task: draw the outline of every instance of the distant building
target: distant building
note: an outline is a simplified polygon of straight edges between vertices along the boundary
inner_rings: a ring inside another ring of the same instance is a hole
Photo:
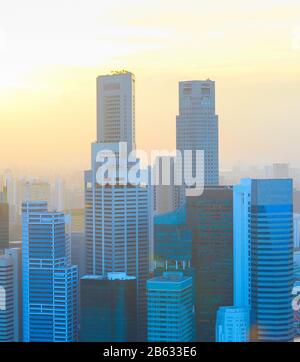
[[[293,282],[293,191],[292,180],[286,179],[268,179],[264,180],[254,179],[243,179],[239,185],[234,186],[234,291],[234,305],[238,307],[251,307],[251,341],[285,342],[292,341],[294,336],[293,321],[292,296]]]
[[[97,78],[97,143],[112,143],[127,142],[128,152],[135,149],[135,75],[127,71],[115,71],[108,75],[102,75]]]
[[[194,283],[195,291],[195,301],[196,335],[197,341],[213,342],[215,339],[215,324],[217,311],[221,306],[233,304],[233,192],[231,187],[227,186],[207,186],[201,196],[187,197],[187,220],[188,226],[192,232],[192,266],[194,270],[195,279]]]
[[[71,265],[70,238],[66,233],[66,219],[64,213],[58,212],[48,212],[47,202],[39,201],[27,202],[23,202],[23,239],[22,251],[23,257],[23,325],[25,342],[73,342],[78,340],[78,267]]]
[[[23,201],[47,201],[48,205],[52,207],[51,187],[50,183],[46,181],[28,180],[27,181],[23,181],[20,185],[20,189],[21,195],[20,203],[21,205]]]
[[[277,163],[273,164],[273,177],[271,178],[278,179],[286,179],[290,177],[290,169],[289,164],[283,163]]]
[[[21,300],[21,254],[20,249],[14,248],[9,249],[5,249],[4,254],[0,256],[0,342],[22,342],[22,337],[21,333],[22,329]]]
[[[86,253],[85,236],[83,232],[72,232],[71,235],[71,264],[73,265],[77,265],[78,267],[79,278],[86,274]]]
[[[4,187],[4,191],[0,193],[0,252],[9,247],[9,205],[7,201],[7,192],[6,187]]]
[[[70,208],[69,213],[71,217],[71,228],[72,232],[84,232],[84,209],[71,209]]]
[[[192,276],[185,276],[180,272],[166,272],[161,276],[156,277],[147,281],[148,315],[148,342],[191,342],[193,337],[193,299]]]
[[[65,184],[64,180],[58,177],[59,178],[56,178],[54,186],[53,205],[55,210],[61,212],[65,210],[66,203]]]
[[[216,342],[249,342],[250,326],[250,319],[249,309],[245,308],[233,307],[220,307],[217,313],[216,328]]]
[[[137,306],[136,289],[136,282],[135,277],[130,277],[123,273],[108,273],[106,277],[91,275],[87,275],[81,278],[80,285],[81,292],[80,315],[80,342],[133,342],[137,341],[137,318],[136,310]]]
[[[192,171],[195,176],[196,164],[195,152],[198,150],[204,150],[204,184],[208,186],[219,184],[219,174],[218,117],[215,111],[215,82],[210,80],[203,81],[198,80],[194,81],[185,81],[179,82],[179,114],[176,119],[176,146],[182,153],[186,150],[193,150],[193,160],[184,166]],[[185,200],[185,188],[184,185],[180,188],[178,206],[182,205]]]
[[[152,183],[154,192],[154,211],[156,215],[158,215],[174,211],[177,206],[176,202],[177,202],[176,194],[177,190],[174,180],[174,157],[166,156],[160,156],[155,160],[155,164],[152,169],[153,175],[153,181]]]

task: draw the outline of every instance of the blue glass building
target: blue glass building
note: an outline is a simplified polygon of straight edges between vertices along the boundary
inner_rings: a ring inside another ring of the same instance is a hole
[[[164,272],[162,276],[156,277],[147,281],[148,318],[148,342],[191,342],[193,338],[193,316],[194,318],[192,276],[185,276],[180,272]]]
[[[249,340],[250,323],[249,316],[249,309],[231,306],[229,307],[220,307],[217,313],[216,328],[216,342],[248,342]]]
[[[196,340],[202,342],[211,342],[215,341],[215,335],[216,315],[219,307],[233,304],[233,192],[232,187],[226,186],[205,186],[202,196],[187,196],[187,219],[188,225],[192,231],[192,267],[194,271],[195,307],[195,318]]]
[[[47,212],[47,202],[36,201],[23,203],[22,228],[23,254],[23,330],[25,342],[68,342],[77,341],[78,337],[78,271],[77,266],[72,266],[70,260],[70,251],[69,238],[65,230],[65,214],[58,212]]]
[[[192,252],[192,233],[188,228],[186,222],[186,207],[184,204],[182,207],[174,211],[167,213],[158,215],[154,217],[154,252],[155,268],[158,270],[184,270],[188,267],[190,267],[191,256]]]
[[[286,179],[255,180],[245,179],[234,188],[234,306],[251,307],[251,340],[256,341],[292,341],[294,336],[292,301],[293,277],[293,191],[292,180]]]
[[[80,308],[80,342],[133,342],[137,341],[137,297],[136,278],[126,275],[126,273],[108,273],[107,277],[103,277],[94,275],[87,275],[81,278],[80,283],[81,299]]]

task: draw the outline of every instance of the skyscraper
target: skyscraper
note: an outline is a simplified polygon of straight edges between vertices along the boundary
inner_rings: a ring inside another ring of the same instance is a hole
[[[250,323],[249,320],[249,311],[247,308],[229,307],[220,307],[217,313],[216,328],[216,342],[248,342],[249,340]]]
[[[20,295],[21,287],[20,289],[21,278],[20,264],[21,254],[20,249],[15,248],[5,249],[4,255],[0,255],[0,342],[21,342],[21,331],[22,315],[21,317]]]
[[[219,167],[218,144],[218,117],[215,112],[215,82],[210,80],[202,81],[184,81],[179,83],[179,114],[176,120],[176,146],[182,153],[186,150],[193,150],[193,160],[189,160],[190,165],[183,164],[186,169],[190,167],[194,176],[197,165],[196,166],[195,152],[198,150],[204,150],[204,185],[219,185]],[[179,204],[183,204],[185,196],[184,186],[179,189]]]
[[[7,199],[7,190],[5,186],[3,192],[0,192],[0,252],[9,247],[9,205]]]
[[[234,186],[234,306],[251,307],[251,338],[255,341],[292,341],[294,335],[292,301],[293,276],[293,193],[292,180],[286,179],[279,180],[275,179],[258,180],[254,179],[242,179],[240,185]]]
[[[127,142],[128,151],[135,149],[135,78],[133,74],[127,71],[116,71],[109,75],[98,76],[97,81],[97,143],[112,143]]]
[[[211,342],[215,340],[215,323],[217,311],[219,307],[233,304],[233,195],[232,188],[228,186],[205,187],[202,196],[187,197],[187,219],[188,225],[192,232],[192,267],[195,272],[195,300],[196,322],[196,335],[197,341],[204,341]]]
[[[24,342],[68,342],[77,341],[78,337],[78,268],[70,263],[71,256],[70,252],[69,237],[66,233],[65,216],[62,212],[47,212],[47,202],[40,201],[30,202],[23,202],[22,230],[23,252],[23,318]]]
[[[152,233],[151,228],[152,206],[150,188],[124,181],[125,173],[120,163],[129,161],[119,153],[119,141],[127,145],[128,153],[135,148],[135,111],[134,88],[134,75],[128,72],[122,71],[106,76],[97,77],[97,143],[92,144],[91,171],[85,172],[85,231],[87,254],[87,273],[106,277],[107,273],[120,272],[136,277],[137,289],[137,308],[139,331],[138,335],[142,339],[146,339],[146,280],[148,276]],[[108,154],[113,152],[117,159],[117,172],[111,177],[107,176],[103,184],[96,178],[101,164],[98,159],[98,154],[104,151]]]
[[[184,270],[190,267],[190,265],[192,254],[192,233],[188,228],[186,222],[186,205],[184,205],[180,208],[171,212],[155,216],[154,219],[154,258],[156,271],[163,270]]]
[[[177,205],[176,190],[174,173],[175,171],[175,162],[174,157],[166,156],[161,156],[156,158],[155,163],[153,167],[153,189],[154,203],[153,207],[156,215],[174,211],[176,209]]]
[[[156,277],[147,281],[148,311],[148,342],[191,342],[193,337],[193,299],[192,276],[185,276],[180,272],[166,272],[161,276]]]
[[[82,278],[80,282],[81,297],[80,310],[80,342],[135,342],[137,339],[137,316],[136,311],[137,307],[136,288],[136,282],[135,277],[128,276],[124,273],[108,273],[106,277],[91,275],[87,275]]]

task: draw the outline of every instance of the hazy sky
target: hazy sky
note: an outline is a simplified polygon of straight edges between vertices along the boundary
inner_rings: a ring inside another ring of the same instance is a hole
[[[114,69],[127,69],[136,74],[137,140],[139,148],[171,149],[175,148],[175,119],[178,108],[178,80],[211,78],[217,82],[217,112],[220,118],[220,150],[221,168],[226,169],[239,161],[259,165],[275,161],[286,162],[300,166],[300,0],[122,0],[17,0],[0,0],[0,169],[11,167],[41,167],[67,170],[89,167],[90,145],[96,135],[95,77]]]

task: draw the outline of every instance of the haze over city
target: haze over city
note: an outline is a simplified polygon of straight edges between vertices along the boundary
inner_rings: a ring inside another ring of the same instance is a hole
[[[112,69],[127,69],[136,75],[136,120],[138,149],[175,149],[176,116],[178,112],[178,84],[179,80],[208,79],[216,80],[216,109],[219,116],[220,150],[220,169],[225,170],[239,162],[261,166],[267,163],[287,162],[296,167],[300,166],[297,159],[300,148],[298,139],[300,111],[299,95],[300,55],[300,3],[295,0],[275,0],[243,2],[236,0],[189,1],[165,0],[139,1],[135,0],[121,1],[30,1],[22,2],[13,0],[1,4],[0,19],[0,120],[1,124],[0,169],[15,168],[40,170],[47,175],[50,171],[62,173],[85,169],[89,166],[90,143],[96,139],[95,118],[96,114],[95,79],[97,75],[109,73]]]

